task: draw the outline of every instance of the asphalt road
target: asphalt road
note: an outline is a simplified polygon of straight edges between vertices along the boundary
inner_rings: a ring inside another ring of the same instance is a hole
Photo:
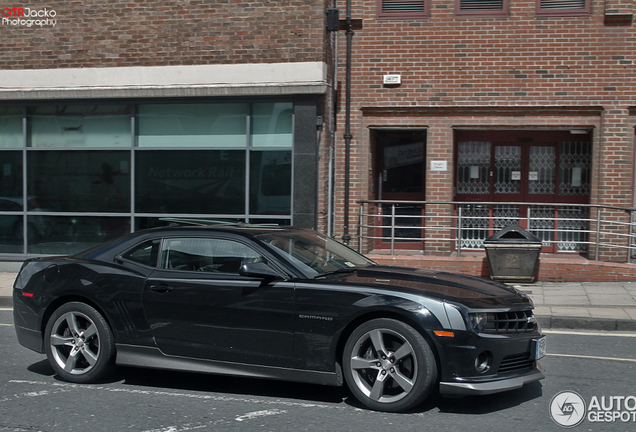
[[[18,345],[13,328],[12,311],[4,308],[0,312],[0,431],[119,431],[169,432],[188,431],[421,431],[559,431],[564,430],[551,419],[550,410],[552,400],[563,391],[576,391],[590,409],[574,431],[632,431],[636,428],[636,375],[636,334],[616,333],[548,332],[548,356],[542,361],[547,373],[547,379],[518,390],[496,395],[450,399],[434,396],[414,412],[403,414],[378,413],[364,409],[351,398],[346,389],[195,374],[121,368],[105,382],[92,385],[75,385],[58,380],[44,357]],[[572,407],[580,413],[581,407],[569,402],[560,404],[557,408]],[[613,422],[598,422],[599,417],[604,420],[615,418]]]

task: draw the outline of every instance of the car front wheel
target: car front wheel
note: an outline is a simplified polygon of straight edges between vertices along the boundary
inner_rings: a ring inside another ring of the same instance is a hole
[[[354,396],[368,407],[378,411],[397,412],[405,411],[423,402],[433,389],[437,374],[437,369],[433,353],[423,336],[412,327],[400,321],[389,319],[373,319],[356,328],[348,339],[344,351],[344,372],[347,383]]]
[[[92,307],[84,303],[72,302],[63,305],[54,312],[48,321],[45,332],[45,346],[48,359],[58,376],[67,381],[78,383],[86,383],[95,381],[103,377],[112,367],[115,349],[113,335],[104,317]]]

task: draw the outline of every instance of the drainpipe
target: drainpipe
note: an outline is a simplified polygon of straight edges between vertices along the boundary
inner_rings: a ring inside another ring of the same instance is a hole
[[[345,127],[344,139],[345,141],[345,171],[344,210],[344,220],[343,241],[345,245],[348,245],[351,238],[349,234],[349,205],[350,193],[349,189],[350,169],[350,146],[352,137],[350,129],[351,87],[351,62],[352,40],[354,33],[352,28],[351,11],[351,0],[347,0],[346,11],[346,36],[347,40],[346,61],[346,74]]]

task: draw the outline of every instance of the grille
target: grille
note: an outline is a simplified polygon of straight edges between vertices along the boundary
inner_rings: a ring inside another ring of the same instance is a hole
[[[424,0],[382,0],[382,13],[421,13],[425,12],[425,4]]]
[[[516,371],[533,368],[534,366],[534,361],[530,357],[530,353],[525,353],[523,354],[511,355],[504,358],[501,363],[499,369],[499,373],[502,373]]]
[[[504,312],[488,313],[488,318],[485,327],[480,331],[487,333],[522,333],[535,331],[537,327],[537,323],[531,310],[526,311]]]

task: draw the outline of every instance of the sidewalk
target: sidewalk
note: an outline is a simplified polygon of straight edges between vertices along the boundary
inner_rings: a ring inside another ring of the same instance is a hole
[[[542,328],[577,329],[615,331],[636,331],[636,283],[626,282],[607,283],[589,282],[566,282],[562,283],[544,282],[539,282],[532,284],[519,284],[514,286],[531,297],[535,304],[535,314],[541,324]],[[0,307],[12,307],[12,287],[16,276],[16,272],[0,272]]]
[[[532,284],[521,284],[515,285],[519,290],[529,295],[535,303],[535,315],[541,324],[542,328],[577,329],[616,331],[636,331],[636,282],[537,282]]]

